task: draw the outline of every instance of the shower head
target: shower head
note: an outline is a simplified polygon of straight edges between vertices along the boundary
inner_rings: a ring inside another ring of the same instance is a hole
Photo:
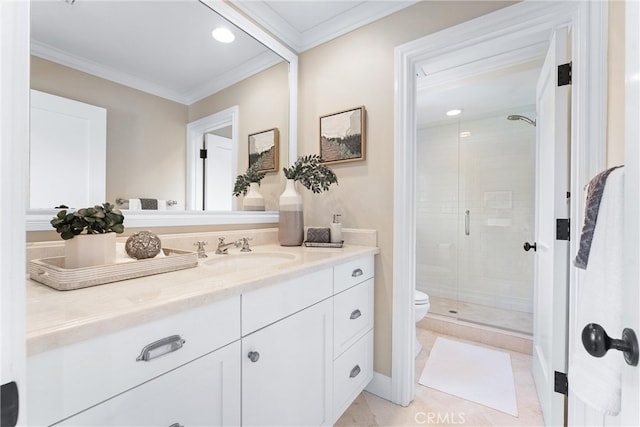
[[[507,119],[510,120],[520,120],[524,121],[529,124],[533,126],[536,126],[536,121],[529,118],[525,116],[519,115],[515,114],[517,115],[511,115],[507,116]]]

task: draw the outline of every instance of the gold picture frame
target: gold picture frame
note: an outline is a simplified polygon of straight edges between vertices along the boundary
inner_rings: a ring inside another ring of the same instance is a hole
[[[320,155],[326,164],[335,163],[340,163],[365,160],[366,134],[366,111],[364,105],[330,114],[320,117],[319,130],[320,128]]]
[[[248,163],[249,167],[256,165],[256,171],[267,172],[278,171],[279,153],[279,132],[278,128],[274,128],[263,131],[254,133],[248,136]]]

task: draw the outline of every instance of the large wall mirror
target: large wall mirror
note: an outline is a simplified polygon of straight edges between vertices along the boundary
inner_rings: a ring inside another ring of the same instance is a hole
[[[264,223],[277,221],[277,196],[282,190],[281,173],[275,172],[267,175],[261,184],[268,212],[242,212],[235,198],[219,205],[231,207],[215,211],[193,209],[193,182],[201,179],[198,168],[193,168],[193,147],[189,146],[187,126],[232,109],[237,115],[229,123],[236,128],[224,130],[235,137],[230,176],[244,172],[248,165],[248,135],[270,128],[278,128],[280,132],[280,169],[296,159],[297,55],[225,3],[217,0],[136,1],[81,0],[53,2],[44,0],[31,0],[31,88],[35,90],[106,109],[105,200],[92,202],[125,202],[131,198],[149,198],[172,201],[167,210],[126,211],[127,227],[220,224]],[[49,221],[57,210],[54,206],[29,206],[27,212],[27,230],[51,230]],[[45,174],[57,181],[56,168],[75,169],[70,153],[58,160],[49,171],[30,170],[31,181]],[[221,27],[229,28],[236,38],[232,43],[221,43],[212,38],[212,30]],[[231,199],[232,182],[228,183],[228,195],[221,196]],[[205,135],[216,130],[203,129]],[[59,182],[60,187],[74,184]]]

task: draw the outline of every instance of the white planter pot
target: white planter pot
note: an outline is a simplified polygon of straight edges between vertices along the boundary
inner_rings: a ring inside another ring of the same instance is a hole
[[[299,246],[303,243],[304,233],[302,195],[296,190],[296,181],[288,179],[286,183],[286,187],[279,200],[279,241],[281,246]]]
[[[84,234],[78,235],[70,239],[65,241],[65,268],[81,268],[115,263],[116,251],[116,233],[111,232],[102,234]]]
[[[265,206],[264,197],[260,194],[259,189],[259,184],[251,182],[247,193],[243,199],[243,209],[246,211],[265,211]]]

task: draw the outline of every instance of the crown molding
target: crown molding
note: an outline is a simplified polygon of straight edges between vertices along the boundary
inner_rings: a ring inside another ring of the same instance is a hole
[[[298,53],[303,52],[398,11],[418,2],[414,0],[408,0],[389,2],[383,2],[371,1],[363,2],[349,10],[348,13],[343,13],[306,31],[299,32],[264,1],[245,1],[231,0],[232,4],[260,25]]]
[[[274,57],[271,52],[266,52],[230,70],[210,81],[188,92],[183,93],[160,86],[132,75],[68,53],[36,40],[31,41],[31,54],[38,57],[102,78],[137,90],[185,105],[190,105],[198,101],[237,83],[282,61],[280,57]]]

